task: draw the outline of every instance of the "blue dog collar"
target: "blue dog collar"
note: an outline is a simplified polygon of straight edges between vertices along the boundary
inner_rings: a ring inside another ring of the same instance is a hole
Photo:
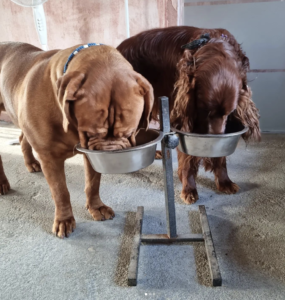
[[[81,50],[85,48],[90,48],[88,47],[95,46],[103,45],[105,44],[95,43],[91,43],[84,45],[80,46],[74,50],[68,58],[68,59],[64,67],[63,75],[64,73],[65,75],[68,65],[75,55]]]

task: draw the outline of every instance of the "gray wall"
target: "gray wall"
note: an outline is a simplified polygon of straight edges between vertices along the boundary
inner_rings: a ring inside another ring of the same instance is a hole
[[[196,0],[186,0],[185,3],[189,2],[194,6],[185,6],[184,21],[185,25],[209,28],[224,28],[230,31],[242,45],[250,61],[251,69],[263,69],[268,71],[264,73],[248,73],[248,80],[253,92],[253,99],[260,111],[261,117],[260,123],[263,131],[285,131],[285,35],[285,2],[244,3],[221,5],[216,1],[203,0],[204,4],[212,4],[198,6],[194,3],[201,2]],[[269,69],[283,69],[283,72],[269,72]]]

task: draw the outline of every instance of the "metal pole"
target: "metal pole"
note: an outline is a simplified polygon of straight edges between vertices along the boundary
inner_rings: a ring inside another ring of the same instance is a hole
[[[164,182],[166,215],[167,225],[167,233],[169,238],[173,238],[177,237],[176,225],[175,206],[173,178],[172,157],[172,149],[167,146],[167,140],[168,136],[166,136],[162,139],[161,146],[162,150],[163,170]],[[160,111],[160,130],[165,133],[169,133],[170,131],[169,106],[168,97],[159,97]]]
[[[128,286],[137,286],[139,254],[140,246],[141,242],[152,244],[157,243],[161,243],[166,244],[178,242],[199,242],[204,241],[212,280],[212,286],[222,286],[222,280],[216,255],[209,225],[205,208],[205,206],[199,206],[201,225],[203,234],[189,234],[177,235],[176,227],[175,204],[173,179],[172,156],[172,150],[178,145],[179,141],[178,137],[170,131],[169,106],[168,97],[159,97],[160,115],[160,129],[164,134],[161,144],[162,149],[163,171],[164,180],[165,200],[167,227],[167,234],[142,234],[142,227],[144,210],[143,207],[138,207],[136,217],[136,228],[134,242],[132,249],[131,258],[128,273]]]
[[[128,0],[125,0],[125,14],[126,26],[127,38],[131,37],[130,36],[129,21],[129,13],[128,4]]]

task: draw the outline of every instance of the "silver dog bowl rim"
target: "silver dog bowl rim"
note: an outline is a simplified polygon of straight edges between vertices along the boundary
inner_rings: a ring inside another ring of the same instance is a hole
[[[223,134],[202,134],[183,132],[183,131],[172,128],[179,137],[179,142],[178,149],[182,152],[188,155],[200,157],[221,157],[228,156],[234,153],[241,135],[249,129],[244,125],[242,130],[232,132]]]
[[[224,138],[236,136],[241,135],[246,132],[248,131],[248,127],[245,126],[243,130],[237,132],[222,134],[201,134],[185,132],[171,127],[171,130],[176,133],[188,136],[198,137],[207,138]]]
[[[139,139],[138,142],[143,144],[130,148],[111,151],[101,150],[91,150],[83,148],[79,143],[76,147],[77,151],[82,152],[86,155],[94,170],[99,173],[106,174],[124,174],[134,172],[147,167],[152,164],[155,158],[155,152],[158,143],[162,140],[164,136],[163,132],[156,130],[150,129],[152,130],[143,130],[142,135],[143,133],[142,139]],[[149,142],[142,143],[146,141]]]
[[[145,144],[139,145],[140,146],[131,147],[126,149],[110,151],[104,150],[91,150],[81,147],[80,142],[78,145],[77,143],[76,149],[81,152],[88,153],[96,154],[97,153],[111,154],[118,153],[123,153],[135,151],[150,147],[160,142],[164,136],[164,133],[158,130],[152,129],[148,129],[159,133],[158,137],[154,140]]]

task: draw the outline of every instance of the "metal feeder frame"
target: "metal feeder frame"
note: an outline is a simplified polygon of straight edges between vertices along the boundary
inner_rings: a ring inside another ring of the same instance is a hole
[[[134,240],[128,272],[128,286],[136,286],[137,284],[138,267],[141,242],[148,244],[166,244],[186,242],[204,242],[210,271],[212,286],[222,286],[222,280],[217,259],[213,241],[210,229],[205,207],[204,205],[199,205],[199,211],[202,230],[202,234],[187,234],[179,235],[177,234],[176,225],[175,204],[173,178],[172,155],[172,150],[179,144],[179,138],[170,130],[169,107],[168,97],[159,97],[160,107],[160,130],[164,133],[164,137],[161,142],[163,169],[164,182],[166,215],[167,227],[167,234],[142,234],[142,229],[144,210],[144,206],[138,206],[136,216],[136,224]]]

